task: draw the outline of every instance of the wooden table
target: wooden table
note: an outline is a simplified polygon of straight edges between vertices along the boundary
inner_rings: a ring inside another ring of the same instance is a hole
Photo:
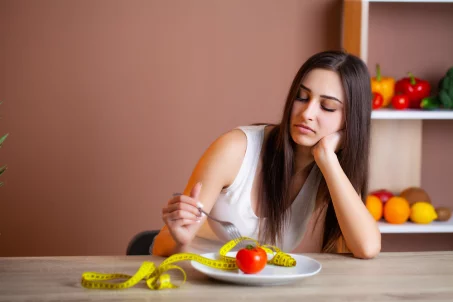
[[[359,260],[346,255],[320,254],[305,254],[323,263],[321,273],[290,285],[265,287],[240,286],[213,280],[193,269],[187,261],[179,264],[188,272],[188,280],[181,288],[156,291],[149,290],[144,283],[128,289],[112,291],[86,289],[80,286],[81,274],[86,271],[134,273],[145,259],[159,264],[164,258],[152,256],[57,257],[19,258],[0,258],[0,301],[90,301],[94,300],[109,301],[154,301],[158,300],[179,301],[252,301],[368,301],[453,301],[453,251],[443,252],[401,253],[381,253],[377,258],[370,260]]]

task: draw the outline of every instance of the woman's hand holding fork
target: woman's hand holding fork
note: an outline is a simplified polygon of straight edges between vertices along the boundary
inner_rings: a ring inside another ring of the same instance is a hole
[[[162,218],[176,243],[180,245],[185,245],[190,243],[194,237],[199,227],[203,217],[198,209],[198,208],[203,206],[198,200],[201,190],[201,183],[197,183],[191,190],[190,196],[182,195],[178,195],[169,200],[166,206],[162,210]]]

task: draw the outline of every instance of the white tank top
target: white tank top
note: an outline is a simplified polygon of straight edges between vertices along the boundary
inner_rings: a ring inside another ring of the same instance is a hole
[[[237,226],[242,236],[258,239],[259,218],[255,214],[251,206],[251,191],[259,161],[263,142],[265,125],[258,126],[245,126],[239,127],[245,134],[247,138],[247,146],[245,156],[239,171],[232,184],[221,192],[209,214],[218,219],[231,222]],[[291,206],[291,216],[288,223],[284,229],[282,241],[279,247],[286,252],[320,252],[322,239],[322,228],[324,221],[324,215],[320,216],[314,229],[314,224],[317,217],[314,212],[318,188],[322,175],[318,167],[314,164],[305,182]],[[207,218],[190,245],[189,251],[195,253],[217,252],[229,239],[222,226]],[[325,214],[318,211],[318,214]]]

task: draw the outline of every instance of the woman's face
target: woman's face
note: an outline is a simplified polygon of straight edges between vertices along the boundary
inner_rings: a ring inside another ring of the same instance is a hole
[[[337,72],[325,69],[314,69],[305,76],[301,83],[299,91],[293,104],[290,121],[290,133],[294,142],[301,146],[310,147],[314,146],[319,140],[328,135],[336,132],[344,128],[344,108],[346,100],[345,94],[340,76]]]

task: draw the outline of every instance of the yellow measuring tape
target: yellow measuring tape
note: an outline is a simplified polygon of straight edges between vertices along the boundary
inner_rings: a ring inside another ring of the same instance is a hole
[[[148,287],[153,290],[158,290],[168,288],[178,288],[179,286],[173,284],[170,279],[170,275],[167,272],[171,270],[177,270],[181,272],[183,276],[183,280],[181,286],[186,280],[186,274],[182,268],[172,264],[181,261],[192,260],[213,268],[224,270],[232,270],[237,269],[236,258],[227,256],[227,253],[240,242],[245,241],[252,241],[258,246],[264,249],[269,254],[274,255],[267,263],[273,265],[291,267],[296,265],[295,259],[274,246],[266,245],[260,246],[256,240],[247,237],[243,237],[238,240],[232,240],[225,244],[220,250],[220,260],[215,260],[204,257],[197,254],[187,253],[181,253],[175,254],[169,257],[156,267],[153,262],[145,261],[134,275],[121,274],[117,273],[109,273],[87,272],[83,273],[81,283],[83,287],[91,289],[113,289],[113,290],[130,288],[138,284],[141,280],[145,280]],[[128,279],[121,283],[106,282],[114,279]]]

